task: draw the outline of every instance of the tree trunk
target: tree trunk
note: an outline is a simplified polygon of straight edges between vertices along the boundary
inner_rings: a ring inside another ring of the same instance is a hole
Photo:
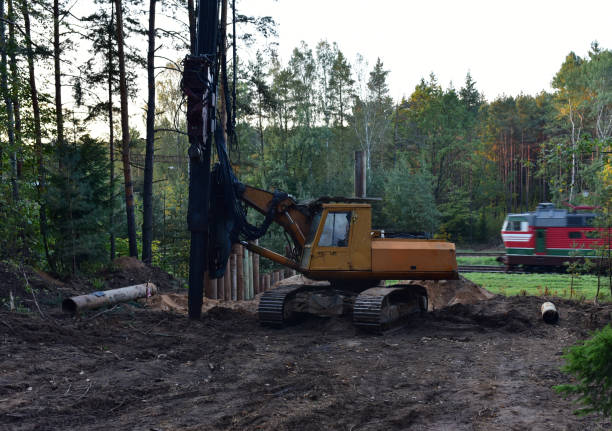
[[[190,53],[195,56],[196,42],[196,24],[195,15],[194,0],[187,0],[188,18],[189,25],[190,45]]]
[[[126,208],[129,248],[129,255],[137,258],[138,254],[136,239],[136,232],[134,206],[133,186],[131,177],[130,154],[130,150],[129,145],[130,141],[129,128],[128,103],[128,98],[125,65],[123,25],[121,0],[114,0],[115,2],[117,25],[117,40],[119,67],[121,110],[122,148],[122,159],[124,175],[124,184]]]
[[[18,84],[19,80],[16,56],[17,47],[15,37],[15,15],[14,11],[13,0],[8,0],[9,43],[8,44],[8,50],[10,63],[11,79],[11,96],[14,110],[15,128],[15,147],[12,153],[12,158],[14,169],[14,175],[16,179],[17,193],[18,194],[19,182],[22,178],[23,155],[22,136],[20,109],[18,94]]]
[[[28,4],[25,0],[20,3],[24,20],[24,26],[29,79],[30,91],[34,124],[35,144],[35,150],[37,166],[38,186],[37,184],[38,199],[40,207],[39,214],[39,226],[48,265],[54,271],[56,270],[54,262],[50,256],[47,237],[47,227],[46,208],[43,197],[45,192],[45,181],[44,162],[41,126],[40,110],[35,77],[34,56],[32,46]]]
[[[58,143],[63,143],[64,139],[63,118],[61,92],[61,81],[60,58],[60,44],[59,21],[59,0],[54,0],[53,7],[53,17],[54,39],[53,43],[54,53],[54,64],[55,86],[55,97],[56,117],[57,139]]]
[[[154,151],[154,133],[155,111],[155,74],[154,65],[155,43],[155,12],[156,0],[150,0],[149,11],[148,45],[147,64],[148,90],[147,112],[146,119],[146,146],[144,176],[143,195],[143,214],[142,237],[142,261],[150,265],[152,261],[153,211],[153,173]]]
[[[227,43],[226,45],[227,29],[227,0],[222,0],[221,5],[221,15],[220,38],[221,48],[219,54],[220,58],[219,95],[218,107],[221,127],[222,127],[224,138],[228,145],[228,140],[227,129],[228,131],[227,104],[228,96],[227,92],[229,89],[224,85],[227,81],[227,73],[226,64],[227,60],[226,53]]]
[[[15,146],[14,123],[13,101],[8,90],[7,50],[7,42],[5,32],[5,21],[3,18],[0,22],[0,44],[2,49],[0,71],[0,86],[3,94],[7,112],[7,122],[8,150],[11,155],[11,165],[12,169],[11,176],[12,191],[14,204],[19,200],[19,194],[16,175],[16,160],[14,157]],[[4,7],[4,0],[0,0],[0,17],[4,17],[5,10]]]
[[[109,199],[109,203],[110,209],[109,213],[110,245],[110,261],[114,260],[116,252],[115,245],[114,214],[115,204],[115,175],[114,170],[115,166],[114,141],[113,97],[113,50],[112,52],[113,40],[112,35],[114,31],[114,4],[111,3],[110,27],[108,33],[108,105],[109,133],[109,148],[110,170]]]

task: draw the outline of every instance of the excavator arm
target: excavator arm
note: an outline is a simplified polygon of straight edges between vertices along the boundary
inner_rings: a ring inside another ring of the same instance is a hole
[[[268,215],[272,205],[277,205],[273,210],[273,221],[282,227],[291,239],[299,257],[306,243],[306,236],[310,230],[312,219],[305,211],[299,208],[296,201],[290,196],[275,202],[275,193],[242,184],[239,188],[238,195],[247,205],[264,215]],[[274,261],[278,263],[295,269],[299,269],[299,263],[293,260],[267,249],[253,244],[242,241],[241,244],[250,250]]]

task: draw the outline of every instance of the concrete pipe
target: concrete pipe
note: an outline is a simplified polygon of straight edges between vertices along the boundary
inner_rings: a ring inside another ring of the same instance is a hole
[[[111,305],[132,300],[153,296],[157,293],[157,288],[152,282],[115,289],[95,292],[90,294],[78,296],[66,299],[62,303],[62,311],[74,314],[85,310],[94,309],[107,305]]]
[[[552,302],[544,302],[541,307],[541,311],[542,319],[547,323],[552,324],[557,323],[559,319],[559,315],[557,310],[555,306]]]

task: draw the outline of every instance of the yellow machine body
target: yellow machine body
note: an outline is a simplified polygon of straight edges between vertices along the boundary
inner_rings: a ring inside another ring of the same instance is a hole
[[[454,244],[445,241],[420,239],[382,238],[380,231],[371,230],[371,206],[367,204],[334,204],[323,204],[320,219],[316,217],[310,231],[314,234],[305,245],[299,270],[309,278],[327,280],[441,279],[457,279],[458,275]]]

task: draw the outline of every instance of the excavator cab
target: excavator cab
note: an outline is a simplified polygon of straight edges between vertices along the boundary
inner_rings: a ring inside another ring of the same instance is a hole
[[[370,245],[371,223],[371,206],[366,204],[323,204],[321,212],[314,217],[309,242],[305,244],[301,265],[309,271],[341,271],[362,270],[367,271],[371,270],[371,249]]]

